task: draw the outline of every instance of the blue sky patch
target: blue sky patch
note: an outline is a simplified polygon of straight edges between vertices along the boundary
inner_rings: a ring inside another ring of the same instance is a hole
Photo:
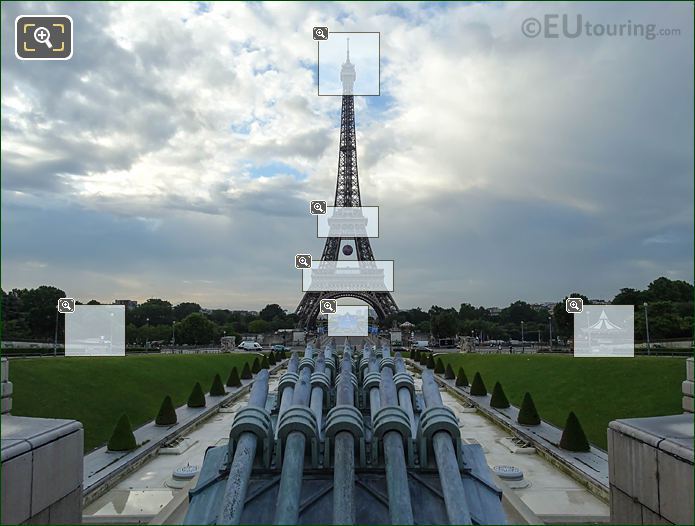
[[[273,177],[285,175],[290,175],[296,179],[301,180],[306,178],[308,175],[285,163],[276,161],[272,161],[264,164],[257,164],[249,163],[247,166],[249,175],[253,178],[269,177]]]

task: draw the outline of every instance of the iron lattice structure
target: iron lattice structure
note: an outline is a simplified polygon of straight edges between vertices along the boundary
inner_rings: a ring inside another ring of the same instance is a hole
[[[354,105],[354,97],[350,88],[347,94],[343,94],[342,98],[339,158],[334,207],[360,207],[361,203],[358,173]],[[390,292],[376,291],[333,291],[317,292],[306,292],[296,310],[298,327],[313,327],[319,312],[320,300],[328,298],[350,297],[364,301],[374,309],[379,319],[382,320],[399,310]],[[375,267],[373,251],[368,237],[345,238],[337,237],[328,237],[322,253],[321,261],[338,261],[342,241],[352,241],[355,247],[357,260],[363,263],[359,265],[366,268]]]

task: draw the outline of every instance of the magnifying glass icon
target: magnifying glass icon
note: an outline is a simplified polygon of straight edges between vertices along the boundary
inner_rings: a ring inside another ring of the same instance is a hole
[[[570,303],[570,307],[574,309],[578,308],[578,305],[576,301],[571,301]]]
[[[324,38],[324,34],[323,29],[319,28],[317,29],[316,30],[316,35],[319,37]]]
[[[319,212],[323,212],[323,208],[319,202],[315,202],[317,203],[314,203],[314,210]]]
[[[50,41],[50,34],[49,30],[42,26],[39,27],[34,30],[34,37],[37,42],[44,44],[50,49],[53,47]]]
[[[298,262],[302,265],[306,265],[307,263],[307,262],[306,258],[302,257],[301,256],[298,260]]]

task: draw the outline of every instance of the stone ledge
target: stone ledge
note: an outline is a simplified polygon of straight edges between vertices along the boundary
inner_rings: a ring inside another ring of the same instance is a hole
[[[693,449],[693,441],[694,435],[693,431],[694,419],[692,414],[680,414],[655,417],[624,419],[609,422],[609,429],[613,430],[628,436],[679,457],[691,464],[694,464]]]
[[[657,417],[626,419],[614,421],[609,424],[609,443],[611,447],[611,511],[613,520],[617,522],[635,522],[639,523],[670,522],[678,524],[693,524],[693,414],[682,414]]]
[[[0,420],[2,432],[1,446],[2,472],[2,523],[19,523],[23,522],[44,523],[51,521],[51,509],[55,508],[56,522],[69,522],[80,518],[81,499],[69,498],[77,492],[81,495],[83,451],[83,429],[79,421],[37,418],[3,415]]]
[[[74,432],[82,431],[83,427],[80,422],[73,420],[40,418],[6,415],[1,415],[0,420],[2,447],[0,459],[4,462],[16,454],[40,447]],[[25,442],[21,447],[17,442]],[[4,446],[7,440],[8,447]]]

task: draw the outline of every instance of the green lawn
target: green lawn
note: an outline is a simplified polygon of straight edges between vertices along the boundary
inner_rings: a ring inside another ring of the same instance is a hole
[[[620,418],[655,416],[681,413],[681,383],[685,378],[685,359],[661,357],[609,358],[574,358],[570,356],[530,355],[490,355],[468,354],[453,355],[441,354],[444,363],[451,363],[456,373],[461,365],[471,382],[476,371],[481,373],[489,393],[496,381],[500,381],[511,404],[519,406],[526,390],[532,394],[541,418],[563,428],[569,411],[575,411],[590,441],[602,449],[607,447],[607,428],[610,421]]]
[[[14,389],[12,415],[76,419],[83,423],[85,431],[85,452],[104,444],[108,440],[118,418],[123,412],[127,413],[134,428],[154,419],[164,396],[170,394],[176,407],[185,404],[195,382],[200,381],[205,393],[209,391],[215,373],[219,373],[225,383],[232,366],[239,366],[239,373],[247,360],[250,365],[257,354],[230,353],[224,354],[128,356],[124,357],[46,358],[16,359],[10,361],[9,374]]]

